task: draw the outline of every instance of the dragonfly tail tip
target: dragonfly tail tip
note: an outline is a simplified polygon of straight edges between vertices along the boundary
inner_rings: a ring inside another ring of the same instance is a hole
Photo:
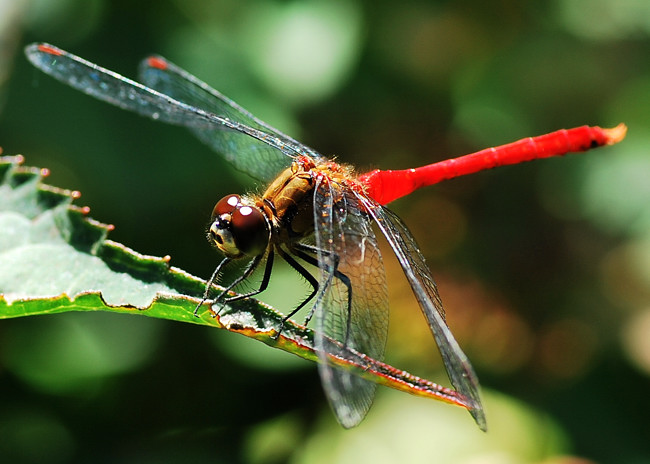
[[[607,129],[603,129],[607,139],[607,145],[612,145],[617,143],[621,141],[625,138],[627,131],[627,126],[623,123],[619,123],[616,127]]]

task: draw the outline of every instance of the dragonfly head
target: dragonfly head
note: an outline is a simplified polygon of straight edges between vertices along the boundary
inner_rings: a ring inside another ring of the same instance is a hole
[[[239,258],[245,256],[256,256],[264,252],[268,244],[270,227],[267,218],[263,212],[250,201],[242,198],[234,193],[223,198],[215,205],[208,233],[208,240],[228,257],[233,258]]]

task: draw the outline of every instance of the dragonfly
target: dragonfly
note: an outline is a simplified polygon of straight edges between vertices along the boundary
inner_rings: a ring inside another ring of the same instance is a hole
[[[319,372],[326,397],[340,424],[346,428],[357,426],[367,413],[374,399],[376,384],[327,362],[328,354],[345,359],[349,350],[382,361],[387,340],[389,307],[386,276],[375,230],[387,241],[396,256],[436,342],[453,388],[467,399],[468,409],[481,430],[487,429],[476,372],[447,325],[444,308],[435,282],[414,237],[402,220],[385,205],[420,188],[445,180],[495,167],[614,144],[623,139],[627,129],[624,123],[608,130],[593,125],[561,130],[418,168],[403,170],[376,170],[358,175],[351,165],[341,164],[270,126],[199,79],[160,56],[153,55],[141,61],[138,83],[47,43],[27,45],[25,52],[32,64],[49,75],[93,97],[162,122],[184,126],[241,171],[268,185],[262,195],[228,195],[216,202],[209,227],[208,240],[225,255],[206,284],[206,291],[194,314],[208,301],[211,314],[217,316],[223,303],[257,295],[269,286],[274,257],[279,256],[306,279],[311,288],[310,295],[285,317],[286,321],[311,302],[306,324],[313,320],[314,344],[320,359]],[[239,259],[248,261],[243,272],[213,301],[208,298],[224,266]],[[258,269],[264,269],[260,284],[254,291],[233,296],[231,290],[249,278]],[[318,269],[318,279],[307,268]]]

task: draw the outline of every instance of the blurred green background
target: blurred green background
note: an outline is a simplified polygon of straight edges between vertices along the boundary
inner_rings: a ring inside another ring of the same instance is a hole
[[[425,189],[391,205],[413,230],[439,284],[451,328],[475,366],[482,382],[490,431],[481,434],[464,410],[380,388],[375,405],[358,429],[340,429],[324,400],[315,366],[234,334],[144,318],[98,314],[77,314],[4,321],[0,324],[0,462],[155,462],[336,463],[351,462],[524,463],[650,462],[650,191],[650,2],[643,0],[463,1],[311,1],[161,0],[154,2],[87,0],[0,0],[0,144],[6,154],[24,153],[29,165],[51,168],[50,184],[81,191],[93,218],[117,225],[109,237],[145,254],[172,256],[172,264],[207,279],[219,259],[202,236],[213,205],[223,195],[257,188],[250,179],[232,169],[185,130],[153,122],[104,104],[62,85],[32,68],[21,53],[24,44],[44,40],[132,78],[139,60],[150,53],[161,53],[275,126],[322,152],[364,169],[412,167],[569,126],[629,124],[629,136],[621,145],[582,155],[503,168]],[[386,258],[393,307],[387,361],[416,374],[447,384],[432,338],[393,259]],[[293,274],[279,265],[263,299],[286,311],[306,292]]]

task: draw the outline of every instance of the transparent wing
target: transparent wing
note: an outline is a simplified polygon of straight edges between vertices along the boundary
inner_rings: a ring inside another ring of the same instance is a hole
[[[202,130],[221,134],[220,143],[210,144],[238,168],[261,180],[270,180],[282,169],[290,165],[294,157],[303,154],[301,145],[293,141],[288,142],[284,137],[260,129],[268,126],[258,124],[254,127],[249,126],[239,120],[216,114],[208,109],[200,108],[178,100],[85,60],[49,44],[33,44],[26,47],[25,53],[34,66],[57,79],[89,95],[117,106],[151,118],[172,124],[186,126],[197,132]]]
[[[384,266],[370,219],[354,194],[329,180],[317,178],[314,200],[315,236],[321,274],[320,290],[315,303],[315,345],[323,362],[319,363],[319,371],[326,395],[340,423],[347,428],[357,425],[365,416],[373,401],[377,384],[327,364],[327,357],[321,353],[329,353],[347,359],[345,351],[350,349],[367,355],[377,360],[383,360],[388,331],[388,298]]]
[[[444,317],[444,312],[437,288],[423,257],[412,235],[403,222],[391,211],[362,195],[358,195],[359,200],[374,220],[387,239],[398,259],[426,318],[437,344],[451,382],[456,390],[471,400],[475,406],[469,411],[481,429],[486,429],[486,421],[480,397],[478,379],[468,359],[461,349],[445,322]]]
[[[323,159],[320,154],[257,118],[233,101],[194,76],[160,56],[151,56],[142,61],[139,68],[139,76],[142,82],[149,87],[189,105],[218,115],[272,135],[283,144],[283,151],[292,155],[307,154],[315,159]],[[275,150],[251,150],[249,146],[252,140],[244,138],[235,141],[224,138],[222,131],[217,128],[207,127],[190,127],[197,137],[217,151],[224,154],[231,162],[246,172],[262,169],[269,172],[265,180],[269,180],[282,169],[286,167],[287,158]]]

